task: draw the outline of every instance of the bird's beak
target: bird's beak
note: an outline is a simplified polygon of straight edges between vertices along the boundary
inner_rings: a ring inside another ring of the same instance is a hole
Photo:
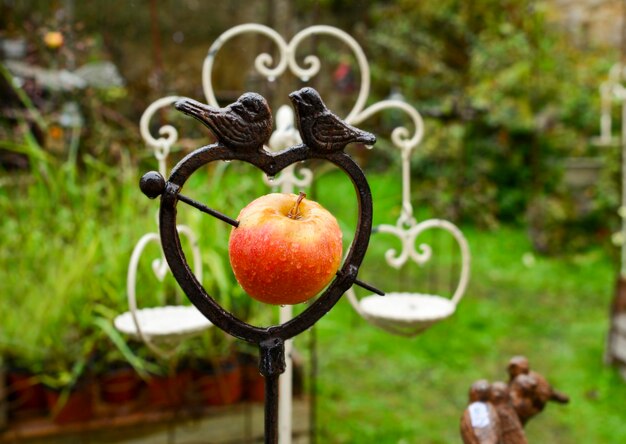
[[[185,114],[196,117],[201,117],[205,114],[205,110],[206,106],[201,103],[191,99],[184,98],[179,100],[175,102],[175,108]]]
[[[289,96],[291,100],[294,104],[296,103],[303,104],[303,100],[298,91],[294,92],[292,92]]]

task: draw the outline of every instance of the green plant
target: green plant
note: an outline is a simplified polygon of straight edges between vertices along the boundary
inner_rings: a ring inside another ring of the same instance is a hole
[[[101,300],[117,308],[121,306],[124,285],[113,277],[119,268],[127,245],[111,243],[108,239],[126,237],[125,229],[113,223],[118,217],[135,218],[124,198],[125,191],[117,189],[120,177],[129,183],[130,175],[119,172],[95,158],[81,155],[93,168],[81,170],[79,166],[78,144],[68,158],[62,159],[47,152],[37,141],[24,120],[17,122],[14,134],[22,137],[2,142],[2,148],[27,157],[31,173],[27,181],[11,181],[24,175],[5,174],[6,183],[0,190],[0,206],[7,222],[0,228],[3,240],[0,261],[8,276],[2,284],[3,297],[0,302],[3,313],[9,313],[0,333],[0,353],[9,357],[15,364],[37,375],[49,385],[57,388],[71,387],[87,369],[97,343],[91,308]],[[28,111],[36,112],[31,103],[23,98],[22,103]]]

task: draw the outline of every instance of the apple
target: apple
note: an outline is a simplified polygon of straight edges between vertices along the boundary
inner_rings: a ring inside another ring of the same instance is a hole
[[[239,224],[231,230],[229,242],[229,259],[237,281],[251,297],[262,302],[277,305],[289,305],[303,302],[317,295],[333,278],[341,264],[342,256],[342,234],[335,217],[318,203],[305,198],[305,194],[272,193],[258,198],[246,206],[240,213],[237,219]]]

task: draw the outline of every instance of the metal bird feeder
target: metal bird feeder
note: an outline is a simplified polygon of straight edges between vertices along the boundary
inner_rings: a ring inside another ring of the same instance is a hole
[[[114,325],[120,331],[145,343],[154,353],[163,358],[168,359],[172,357],[182,340],[202,333],[213,325],[192,305],[173,305],[169,305],[138,309],[136,290],[138,265],[146,247],[151,243],[157,244],[161,250],[161,257],[152,261],[152,269],[158,281],[162,281],[170,270],[161,249],[161,240],[158,233],[148,233],[141,237],[132,252],[127,273],[127,296],[130,310],[114,318]],[[177,132],[172,126],[166,125],[160,129],[160,137],[156,139],[150,134],[149,125],[152,118],[159,109],[171,106],[179,97],[171,96],[157,100],[146,109],[140,120],[140,131],[143,139],[153,151],[158,162],[160,174],[166,175],[167,159],[171,148],[177,139]],[[202,283],[202,268],[201,257],[196,237],[191,228],[185,225],[176,225],[177,232],[188,239],[192,255],[194,275],[198,281]]]
[[[357,273],[368,245],[372,222],[372,199],[368,183],[361,169],[343,150],[333,151],[315,149],[302,144],[278,153],[272,153],[258,146],[253,133],[247,132],[251,144],[246,149],[228,146],[228,140],[219,140],[214,144],[199,148],[184,158],[172,171],[167,181],[159,172],[146,173],[141,179],[140,186],[145,195],[151,198],[161,197],[159,219],[160,234],[164,254],[175,278],[189,299],[211,323],[232,336],[258,346],[260,351],[259,369],[265,380],[265,443],[278,443],[278,377],[285,369],[285,354],[284,343],[312,326],[333,307],[339,299],[357,281]],[[190,176],[200,168],[212,162],[237,160],[253,165],[272,177],[288,166],[309,159],[319,159],[331,162],[348,175],[353,183],[358,199],[359,218],[353,241],[343,264],[334,279],[323,293],[307,308],[297,316],[284,323],[268,327],[253,326],[236,317],[218,304],[206,291],[190,268],[182,248],[176,223],[177,203],[182,202],[232,225],[237,226],[238,222],[219,212],[183,195],[181,191]]]
[[[416,247],[418,237],[424,232],[431,229],[438,229],[451,233],[459,247],[461,262],[459,282],[451,298],[447,298],[439,295],[414,292],[387,292],[384,298],[376,295],[371,295],[358,300],[354,289],[347,291],[347,297],[357,312],[364,318],[373,324],[391,333],[406,336],[414,336],[424,331],[432,325],[453,315],[467,287],[470,269],[470,254],[468,244],[461,231],[449,221],[438,219],[430,219],[417,223],[413,214],[410,194],[410,158],[415,145],[405,145],[401,147],[402,159],[402,210],[395,225],[385,224],[376,227],[376,232],[390,234],[397,237],[403,246],[399,253],[392,248],[385,253],[385,260],[388,265],[398,270],[410,261],[422,266],[431,259],[433,251],[429,244],[419,244],[419,252]]]

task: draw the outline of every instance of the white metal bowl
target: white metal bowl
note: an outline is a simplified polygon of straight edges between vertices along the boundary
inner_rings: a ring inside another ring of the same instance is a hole
[[[136,311],[137,321],[141,329],[141,333],[146,337],[154,339],[163,339],[180,338],[195,335],[211,327],[213,324],[207,319],[194,306],[184,306],[167,306],[141,309]],[[116,317],[114,321],[115,327],[120,331],[136,338],[140,338],[140,333],[138,332],[137,325],[133,319],[132,312],[128,311]]]
[[[392,333],[408,336],[417,335],[435,323],[451,316],[456,311],[456,305],[451,299],[435,295],[415,293],[388,293],[383,297],[375,295],[364,297],[358,302],[361,315],[372,323]]]

